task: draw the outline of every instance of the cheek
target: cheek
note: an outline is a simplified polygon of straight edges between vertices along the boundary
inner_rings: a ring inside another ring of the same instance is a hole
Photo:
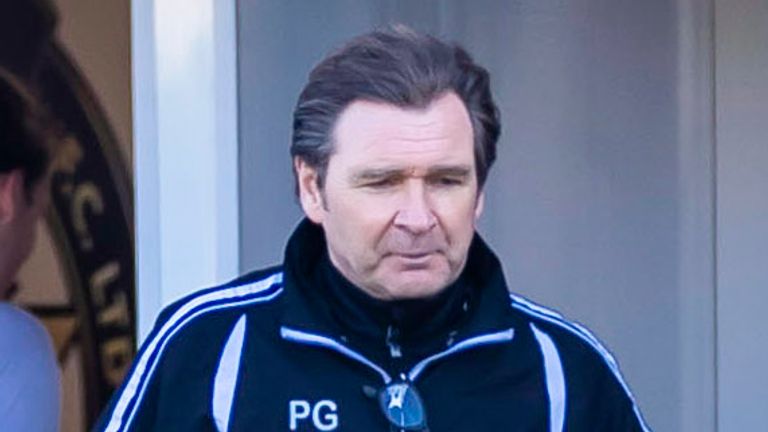
[[[385,210],[369,200],[359,199],[347,199],[342,201],[332,202],[324,224],[332,232],[333,240],[337,241],[339,247],[349,250],[356,250],[364,254],[366,250],[375,249],[387,226],[387,219]]]
[[[337,218],[342,220],[342,223],[346,223],[366,230],[366,235],[372,235],[371,230],[380,230],[391,220],[398,206],[396,201],[393,197],[377,196],[372,196],[365,194],[358,194],[350,193],[330,207],[330,213],[338,213]]]
[[[477,207],[475,198],[468,195],[458,198],[456,197],[447,197],[444,199],[437,199],[434,203],[435,212],[440,217],[441,221],[449,235],[456,235],[465,231],[473,232],[474,230],[477,218]]]

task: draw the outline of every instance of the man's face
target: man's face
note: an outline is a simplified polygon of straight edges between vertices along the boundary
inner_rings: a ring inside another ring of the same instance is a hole
[[[317,187],[315,171],[300,160],[296,161],[303,208],[313,222],[321,224],[326,236],[331,261],[347,279],[374,297],[387,300],[431,297],[456,279],[464,267],[476,220],[482,211],[482,196],[478,189],[473,147],[473,131],[466,107],[454,93],[446,93],[424,109],[403,109],[392,105],[366,101],[354,101],[340,115],[334,131],[334,152],[329,161],[324,188],[321,192]]]

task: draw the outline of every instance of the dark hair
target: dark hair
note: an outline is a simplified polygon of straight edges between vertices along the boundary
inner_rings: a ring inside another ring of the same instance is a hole
[[[318,171],[318,187],[323,188],[328,163],[333,151],[332,133],[336,121],[344,109],[354,101],[363,100],[387,103],[402,107],[423,108],[447,92],[454,92],[463,102],[469,114],[473,129],[475,162],[479,187],[483,186],[490,168],[496,157],[496,144],[501,131],[498,111],[491,95],[488,71],[474,62],[470,55],[458,45],[446,43],[431,36],[418,33],[402,25],[398,25],[389,29],[376,31],[356,37],[347,44],[321,61],[311,72],[294,111],[291,156],[300,158]]]
[[[50,152],[51,138],[45,127],[45,116],[42,109],[21,82],[11,74],[0,68],[0,175],[16,169],[21,169],[24,176],[24,189],[28,200],[32,200],[32,191],[37,182],[46,175],[50,162]]]

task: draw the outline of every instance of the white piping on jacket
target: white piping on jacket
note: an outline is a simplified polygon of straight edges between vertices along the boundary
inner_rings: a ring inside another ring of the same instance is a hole
[[[281,327],[281,335],[284,339],[328,348],[342,354],[363,364],[376,371],[382,377],[385,384],[389,384],[393,380],[385,370],[362,355],[329,337],[290,328]],[[454,345],[453,347],[424,359],[414,366],[408,374],[408,379],[413,382],[430,364],[447,356],[479,346],[510,341],[514,335],[514,329],[509,329],[503,331],[470,338]]]
[[[214,380],[214,385],[212,403],[212,411],[215,424],[220,432],[227,432],[229,429],[229,425],[241,361],[241,357],[247,320],[246,316],[244,313],[238,320],[232,330],[222,351]]]
[[[560,357],[557,348],[549,335],[539,329],[535,324],[531,323],[530,326],[539,345],[544,359],[544,367],[550,410],[549,420],[550,428],[550,432],[562,432],[564,427],[566,404],[566,395],[564,374]]]

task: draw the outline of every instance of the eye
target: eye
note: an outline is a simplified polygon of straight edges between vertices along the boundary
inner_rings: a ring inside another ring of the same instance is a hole
[[[365,183],[365,187],[376,189],[382,189],[394,186],[398,183],[398,179],[395,177],[387,177],[378,179]]]
[[[429,182],[434,185],[444,187],[459,186],[464,183],[464,177],[446,176],[440,176]]]

